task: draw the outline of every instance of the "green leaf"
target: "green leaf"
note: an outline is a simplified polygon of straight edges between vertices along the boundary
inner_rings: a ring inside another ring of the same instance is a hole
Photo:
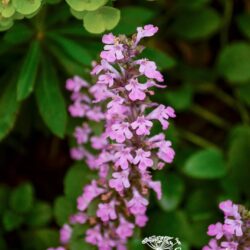
[[[54,208],[54,214],[57,224],[61,226],[66,222],[68,221],[70,215],[74,213],[74,203],[70,200],[65,197],[61,196],[62,197],[58,197],[55,201]]]
[[[40,55],[40,46],[38,41],[34,41],[31,45],[27,53],[27,55],[22,65],[17,85],[17,98],[19,101],[24,99],[28,97],[31,93],[33,90],[34,85],[37,73]]]
[[[173,33],[181,38],[191,40],[206,38],[214,34],[219,28],[221,23],[219,14],[214,9],[210,8],[197,8],[199,9],[188,10],[188,9],[178,14],[170,27],[170,29]]]
[[[176,65],[176,61],[171,57],[167,54],[162,51],[159,50],[155,48],[147,48],[142,52],[141,56],[144,57],[148,58],[151,60],[155,61],[160,70],[170,69]]]
[[[250,83],[246,83],[248,84],[241,85],[237,87],[236,92],[238,96],[239,99],[248,106],[250,107]]]
[[[93,250],[97,249],[95,247],[85,242],[84,238],[80,238],[82,239],[75,240],[71,242],[70,243],[70,250],[82,250],[84,249]]]
[[[145,232],[146,230],[146,235],[162,235],[166,236],[177,237],[179,238],[181,242],[184,241],[188,241],[193,235],[186,214],[182,211],[168,212],[163,212],[155,211],[151,214],[149,214],[149,221],[146,227]]]
[[[24,249],[41,250],[48,249],[46,248],[52,247],[56,247],[58,244],[59,235],[58,234],[58,230],[54,230],[47,228],[41,228],[43,229],[39,229],[35,230],[33,229],[29,231],[26,230],[26,231],[21,232],[22,244],[24,245]]]
[[[8,203],[9,192],[9,188],[7,186],[3,185],[1,185],[0,188],[0,214],[1,216],[7,207]]]
[[[3,227],[4,227],[6,231],[12,231],[20,227],[23,222],[24,218],[20,215],[19,215],[12,211],[6,211],[3,216]]]
[[[88,172],[88,167],[82,164],[77,164],[72,167],[69,170],[66,175],[64,179],[64,192],[67,198],[72,199],[70,200],[74,201],[76,200],[78,196],[82,194],[82,189],[84,185],[90,182],[93,176],[91,176]]]
[[[66,129],[67,117],[66,106],[64,98],[58,85],[58,80],[57,75],[52,65],[48,62],[44,62],[42,76],[41,80],[37,86],[35,94],[36,94],[36,99],[40,113],[45,123],[51,131],[53,133],[59,137],[63,138]]]
[[[190,0],[188,1],[184,0],[177,0],[177,4],[181,6],[181,7],[188,8],[198,8],[202,6],[203,6],[211,1],[212,0]]]
[[[113,33],[118,34],[124,34],[129,35],[135,33],[137,27],[146,24],[152,20],[157,14],[154,10],[141,6],[126,6],[128,7],[121,8],[121,20],[117,26],[113,31]]]
[[[155,178],[160,180],[162,185],[162,199],[158,201],[159,204],[161,208],[165,211],[172,211],[176,209],[180,203],[183,197],[185,187],[183,182],[181,178],[178,176],[174,174],[169,174],[166,176],[162,174],[164,173],[159,173]]]
[[[104,5],[109,1],[107,0],[66,0],[66,1],[70,6],[73,10],[78,11],[82,11],[86,10],[88,11],[92,11],[96,10]]]
[[[248,43],[242,42],[238,42],[229,45],[223,49],[220,53],[218,61],[218,70],[221,76],[222,76],[227,79],[227,80],[236,84],[244,83],[250,80],[250,46]]]
[[[0,98],[0,118],[1,116],[0,123],[0,141],[9,133],[14,126],[17,117],[17,113],[20,105],[17,101],[16,98],[16,84],[13,80],[13,82],[9,82],[2,94]]]
[[[33,227],[40,227],[44,226],[49,223],[52,217],[52,210],[49,204],[45,202],[36,202],[33,208],[26,218],[25,222],[30,226]]]
[[[193,98],[193,92],[194,92],[191,84],[185,84],[176,90],[167,90],[165,96],[166,94],[166,98],[169,104],[174,107],[177,111],[183,111],[189,109],[192,104]]]
[[[11,44],[20,44],[26,42],[32,38],[33,33],[31,29],[27,26],[21,23],[16,23],[14,27],[5,33],[4,37],[4,41],[5,41]]]
[[[241,32],[248,38],[250,38],[250,14],[248,13],[244,13],[246,14],[242,14],[238,16],[237,21],[238,26]]]
[[[5,18],[9,18],[13,16],[15,12],[15,8],[13,7],[12,3],[8,3],[7,5],[2,2],[0,2],[0,10],[1,16]]]
[[[0,234],[0,249],[3,250],[7,250],[7,245],[5,240],[3,236],[3,235]]]
[[[250,137],[250,128],[247,126],[244,127],[243,126],[239,127],[236,127],[233,132],[232,138],[230,144],[228,154],[228,163],[230,170],[230,174],[235,182],[238,188],[243,192],[250,197],[249,192],[249,182],[250,178],[249,163],[249,159]]]
[[[195,178],[204,179],[214,179],[223,177],[226,173],[226,168],[222,152],[218,150],[212,148],[210,149],[201,150],[192,155],[187,160],[185,164],[184,171],[187,175]]]
[[[28,183],[24,183],[12,191],[10,198],[10,207],[15,211],[20,213],[24,213],[30,211],[33,206],[34,198],[34,190],[32,185]]]
[[[19,14],[27,15],[31,14],[35,12],[40,8],[42,0],[31,0],[33,1],[27,0],[12,0],[12,2],[17,12],[21,13]]]
[[[120,19],[120,12],[117,8],[110,7],[104,6],[106,7],[102,7],[97,10],[92,12],[88,12],[84,17],[83,19],[84,21],[84,25],[85,29],[91,33],[93,33],[98,34],[103,32],[106,30],[110,30],[114,28],[118,23]]]
[[[88,51],[87,49],[86,49],[81,45],[74,41],[70,39],[68,39],[60,35],[53,33],[54,34],[49,34],[49,38],[56,42],[56,43],[62,50],[67,56],[73,59],[77,62],[81,64],[90,65],[93,59],[91,55]]]

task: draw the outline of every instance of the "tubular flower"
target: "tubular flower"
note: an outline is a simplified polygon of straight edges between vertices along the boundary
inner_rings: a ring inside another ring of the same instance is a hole
[[[202,248],[205,250],[246,250],[250,249],[250,211],[246,210],[245,206],[233,204],[232,200],[226,200],[228,201],[221,202],[219,206],[220,210],[224,213],[224,224],[218,222],[209,226],[207,234],[214,237],[210,240],[208,245]]]
[[[160,123],[165,131],[169,125],[168,119],[176,117],[173,108],[151,102],[149,97],[153,95],[152,87],[166,87],[158,82],[163,82],[163,75],[158,71],[155,63],[147,59],[138,59],[138,55],[143,51],[144,47],[138,44],[142,38],[153,36],[159,29],[151,25],[137,28],[137,32],[130,39],[123,35],[116,37],[112,34],[103,35],[104,49],[101,53],[101,63],[94,63],[91,73],[96,83],[91,86],[77,76],[67,81],[67,89],[71,91],[71,99],[73,103],[69,106],[69,111],[73,117],[83,117],[89,120],[104,123],[103,132],[97,136],[85,122],[75,129],[74,135],[76,139],[77,146],[71,149],[71,156],[76,160],[85,160],[90,169],[97,172],[98,178],[83,188],[83,192],[77,199],[78,214],[72,215],[70,224],[87,224],[89,228],[85,233],[85,241],[90,244],[96,246],[99,250],[126,249],[126,242],[133,234],[135,227],[144,227],[148,220],[146,212],[149,201],[149,189],[155,190],[158,199],[161,199],[161,182],[152,180],[152,170],[160,169],[167,163],[172,163],[175,154],[170,141],[166,140],[164,134],[152,134],[153,123]],[[68,240],[68,231],[61,244]],[[88,210],[91,205],[92,209],[91,216]],[[88,150],[89,144],[93,150]],[[93,217],[93,205],[95,212]]]

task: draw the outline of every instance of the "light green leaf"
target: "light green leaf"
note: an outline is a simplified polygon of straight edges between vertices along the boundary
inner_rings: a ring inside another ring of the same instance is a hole
[[[86,10],[88,11],[92,11],[96,10],[104,5],[109,1],[107,0],[66,0],[66,1],[70,6],[73,10],[78,11],[82,11]]]
[[[3,226],[6,231],[12,231],[20,227],[23,222],[24,218],[20,215],[19,215],[12,211],[6,211],[3,216]]]
[[[172,26],[170,26],[170,30],[174,32],[174,34],[182,38],[190,40],[194,40],[199,39],[206,38],[210,36],[216,32],[219,28],[221,23],[220,21],[220,17],[216,11],[214,9],[210,8],[199,8],[191,10],[186,10],[177,15],[176,16],[174,21],[173,22]]]
[[[61,49],[68,57],[73,59],[77,62],[81,64],[90,65],[93,59],[91,55],[88,51],[88,50],[84,48],[84,47],[73,40],[69,39],[66,38],[60,35],[54,33],[49,35],[49,38],[56,42],[56,43]]]
[[[74,213],[75,212],[74,205],[73,201],[70,200],[65,197],[61,196],[55,200],[54,209],[54,214],[57,224],[61,226],[66,222],[68,221],[70,215]]]
[[[17,113],[20,105],[17,101],[16,98],[16,84],[13,80],[13,82],[9,82],[5,89],[0,97],[0,118],[1,116],[0,123],[0,141],[9,133],[14,126],[17,117]]]
[[[84,17],[84,25],[85,29],[91,33],[93,33],[98,34],[103,32],[106,30],[110,30],[114,28],[118,23],[120,19],[120,12],[117,8],[110,7],[104,6],[106,7],[102,7],[97,10],[92,12],[88,12]]]
[[[155,48],[147,48],[142,52],[141,56],[149,59],[155,61],[160,70],[170,69],[176,65],[176,61],[174,59],[164,52],[159,50]]]
[[[222,152],[218,150],[212,148],[210,149],[201,150],[195,153],[189,158],[187,160],[185,164],[184,171],[187,175],[195,178],[204,179],[214,179],[223,177],[226,173],[226,168]]]
[[[12,191],[10,198],[10,205],[11,209],[15,211],[20,213],[24,213],[30,211],[33,205],[34,199],[34,191],[32,185],[28,183],[24,183]]]
[[[17,12],[21,13],[19,14],[27,15],[31,14],[35,12],[40,8],[41,4],[42,1],[40,0],[12,0],[12,2]]]
[[[52,217],[52,212],[51,208],[49,204],[45,202],[36,202],[33,208],[26,218],[25,222],[30,226],[33,227],[40,227],[44,226],[48,223],[49,223]]]
[[[250,38],[250,14],[248,13],[244,13],[246,14],[242,14],[238,16],[237,21],[238,26],[240,30],[246,37]]]
[[[40,55],[40,46],[38,41],[34,41],[31,45],[27,53],[27,55],[22,65],[17,85],[17,98],[19,101],[24,99],[28,97],[31,93],[33,90],[34,85],[37,73]]]
[[[121,20],[117,26],[113,31],[113,33],[118,34],[124,34],[129,35],[135,33],[138,26],[142,26],[147,23],[154,18],[157,14],[154,10],[141,6],[126,6],[128,7],[121,8]]]
[[[232,82],[235,84],[245,83],[250,80],[250,46],[248,43],[242,42],[238,42],[229,45],[223,49],[220,53],[218,61],[218,70],[221,76],[225,77],[228,81]]]
[[[159,173],[156,177],[156,179],[161,181],[162,187],[162,199],[157,201],[159,204],[161,208],[165,211],[172,211],[176,209],[180,203],[182,199],[184,192],[184,188],[185,190],[184,184],[181,178],[178,176],[174,174],[169,174],[166,176],[162,174],[164,173]]]
[[[48,61],[44,63],[41,81],[37,84],[36,93],[36,98],[39,110],[44,122],[53,133],[59,137],[63,138],[66,129],[67,117],[66,106],[64,98],[58,85],[58,79],[55,71],[52,65]]]

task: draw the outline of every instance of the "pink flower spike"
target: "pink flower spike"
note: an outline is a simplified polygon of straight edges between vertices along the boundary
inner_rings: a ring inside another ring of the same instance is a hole
[[[84,80],[78,76],[74,76],[72,79],[68,79],[66,83],[66,89],[71,91],[74,92],[79,92],[82,88],[86,88],[89,87],[89,84]]]
[[[87,123],[83,123],[82,127],[76,127],[74,134],[74,138],[75,137],[78,144],[82,144],[87,142],[89,137],[89,135],[91,132],[91,130]]]
[[[86,232],[86,239],[85,237],[86,242],[90,244],[95,245],[99,244],[102,240],[102,236],[100,230],[100,226],[98,225],[93,228],[88,229]]]
[[[137,215],[144,215],[145,211],[146,211],[146,207],[148,204],[148,200],[147,200],[140,195],[138,191],[134,189],[133,192],[133,197],[127,204],[127,205],[130,210],[132,214]]]
[[[129,237],[131,237],[133,234],[134,225],[131,223],[127,222],[124,218],[120,218],[120,223],[116,231],[116,232],[120,238],[120,239],[125,240]]]
[[[144,227],[146,224],[148,220],[148,217],[145,215],[137,215],[135,221],[136,225],[140,227]]]

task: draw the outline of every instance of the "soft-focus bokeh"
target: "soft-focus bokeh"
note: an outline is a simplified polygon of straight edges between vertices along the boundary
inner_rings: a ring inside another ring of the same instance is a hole
[[[250,138],[249,118],[250,88],[250,0],[160,0],[156,1],[134,0],[117,0],[106,5],[116,7],[101,22],[90,12],[86,13],[69,11],[69,6],[63,1],[44,0],[41,9],[32,14],[25,14],[29,19],[18,20],[22,16],[11,9],[4,9],[3,5],[7,3],[16,4],[15,0],[0,0],[0,54],[0,228],[0,250],[43,250],[58,243],[58,227],[66,221],[69,214],[75,211],[75,199],[88,179],[88,170],[83,163],[74,164],[69,156],[69,149],[73,142],[71,136],[74,125],[78,122],[69,117],[67,110],[69,96],[64,88],[66,79],[76,74],[90,80],[89,73],[91,61],[97,59],[101,48],[101,36],[89,32],[99,33],[106,29],[111,29],[119,19],[119,9],[122,17],[112,32],[130,35],[134,32],[137,26],[150,23],[159,26],[160,30],[156,37],[144,41],[147,48],[144,55],[157,62],[165,77],[168,88],[157,91],[155,98],[158,102],[173,106],[177,112],[177,117],[168,131],[168,136],[174,143],[176,158],[173,164],[164,168],[154,179],[161,179],[163,186],[163,199],[158,202],[152,194],[149,212],[150,220],[147,227],[141,232],[137,232],[130,244],[129,250],[142,250],[141,238],[152,235],[177,236],[183,242],[183,249],[199,249],[207,243],[206,229],[208,225],[220,219],[221,215],[217,208],[219,201],[230,198],[236,203],[241,203],[250,208],[250,167],[249,160]],[[70,245],[69,250],[88,250],[82,240],[81,230],[78,231]]]

